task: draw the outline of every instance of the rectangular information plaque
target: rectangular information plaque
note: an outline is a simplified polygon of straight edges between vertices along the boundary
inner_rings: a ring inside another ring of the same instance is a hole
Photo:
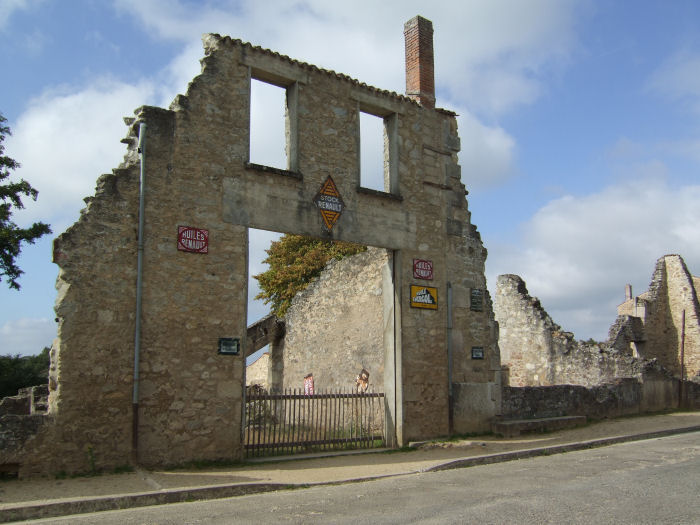
[[[240,338],[219,338],[218,353],[225,355],[239,355],[240,349]]]
[[[475,311],[483,311],[483,290],[479,289],[471,289],[470,302],[470,310]]]

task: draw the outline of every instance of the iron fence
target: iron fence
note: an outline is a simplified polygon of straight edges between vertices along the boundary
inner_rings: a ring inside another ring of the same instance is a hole
[[[280,393],[269,393],[259,390],[251,390],[246,397],[246,422],[244,433],[246,457],[281,455],[328,450],[383,447],[385,443],[384,428],[384,393],[322,392],[307,395],[300,391],[290,389]]]

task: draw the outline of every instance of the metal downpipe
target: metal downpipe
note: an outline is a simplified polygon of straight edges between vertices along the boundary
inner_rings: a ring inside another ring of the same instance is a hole
[[[453,384],[453,357],[452,338],[453,322],[452,318],[453,302],[453,292],[451,282],[447,282],[447,349],[448,371],[448,424],[449,434],[452,435],[454,430],[454,419],[453,415],[454,407]]]
[[[141,331],[142,288],[143,255],[144,241],[143,243],[145,211],[145,155],[146,133],[146,124],[142,122],[139,127],[138,151],[140,158],[139,203],[139,214],[137,260],[136,301],[135,312],[134,353],[134,364],[132,410],[132,458],[135,463],[138,459],[138,437],[139,415],[139,392]]]

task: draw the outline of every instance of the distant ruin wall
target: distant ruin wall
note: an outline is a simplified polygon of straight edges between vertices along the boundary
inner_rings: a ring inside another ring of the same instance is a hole
[[[514,386],[543,386],[563,384],[572,384],[590,386],[609,382],[620,377],[637,377],[644,365],[643,361],[633,357],[626,344],[626,350],[621,351],[608,345],[592,344],[576,341],[572,333],[563,331],[544,310],[538,299],[529,295],[524,281],[518,275],[500,275],[498,279],[494,311],[499,324],[499,344],[503,364],[509,368],[509,385]],[[627,325],[621,325],[619,329],[624,333]]]
[[[316,391],[354,388],[356,377],[364,367],[370,374],[370,386],[377,392],[383,391],[384,368],[384,338],[383,293],[392,294],[391,283],[386,291],[382,278],[382,269],[390,262],[387,250],[369,247],[367,251],[338,260],[331,261],[317,279],[295,297],[285,317],[286,332],[282,354],[283,362],[283,383],[280,387],[302,389],[305,375],[313,374]]]
[[[646,307],[644,327],[647,340],[642,351],[642,357],[657,358],[662,365],[676,375],[680,375],[681,341],[683,337],[685,372],[686,378],[691,378],[700,374],[700,310],[695,284],[695,280],[688,270],[682,258],[678,255],[668,255],[658,259],[648,292],[642,296],[646,301]],[[685,320],[683,328],[683,312],[685,312]]]
[[[254,385],[258,385],[268,390],[268,379],[270,360],[270,356],[269,352],[264,352],[253,364],[246,366],[246,386]]]

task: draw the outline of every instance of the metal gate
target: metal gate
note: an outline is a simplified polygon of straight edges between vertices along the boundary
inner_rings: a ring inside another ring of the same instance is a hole
[[[331,392],[308,394],[295,390],[287,390],[282,393],[268,393],[261,389],[252,388],[247,392],[244,437],[246,457],[252,457],[359,448],[380,448],[385,446],[384,393]]]

